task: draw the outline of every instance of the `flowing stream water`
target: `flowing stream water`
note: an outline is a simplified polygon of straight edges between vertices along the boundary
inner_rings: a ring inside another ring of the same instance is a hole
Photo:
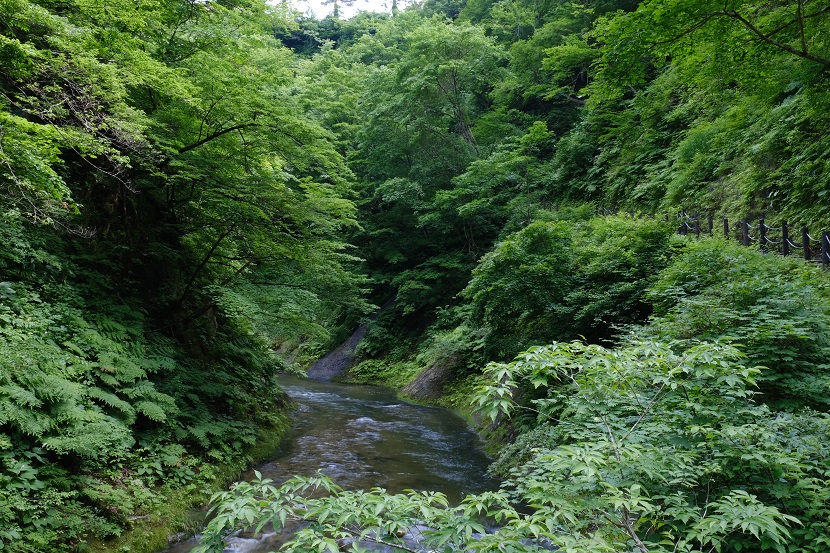
[[[294,475],[310,476],[320,470],[345,489],[384,488],[392,494],[408,489],[438,491],[447,495],[451,502],[457,502],[465,495],[493,489],[497,484],[484,476],[489,460],[481,450],[479,438],[458,415],[448,410],[411,404],[398,400],[393,392],[384,388],[338,384],[284,376],[279,383],[298,404],[295,427],[285,438],[280,454],[274,459],[255,468],[265,477],[281,482]],[[284,538],[275,534],[262,537],[239,536],[229,542],[229,552],[259,553],[276,550]],[[166,553],[188,553],[196,543],[189,541],[172,546]],[[253,479],[253,470],[243,478]]]

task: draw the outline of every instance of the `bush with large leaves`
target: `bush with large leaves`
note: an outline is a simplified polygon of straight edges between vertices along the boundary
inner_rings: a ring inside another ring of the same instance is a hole
[[[667,343],[632,341],[616,350],[578,343],[560,343],[529,349],[509,364],[491,364],[486,371],[489,382],[479,390],[478,404],[493,419],[527,410],[536,418],[500,460],[499,469],[511,475],[519,497],[542,512],[550,513],[573,533],[600,540],[612,550],[667,551],[824,551],[830,538],[824,526],[828,513],[827,472],[823,460],[828,452],[824,439],[830,418],[810,412],[800,415],[774,411],[755,401],[754,385],[760,369],[748,366],[744,355],[732,346],[700,342],[676,353]]]

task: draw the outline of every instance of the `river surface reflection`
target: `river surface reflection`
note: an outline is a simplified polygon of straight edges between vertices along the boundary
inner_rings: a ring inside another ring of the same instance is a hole
[[[282,450],[276,458],[257,467],[263,476],[281,482],[295,475],[309,476],[321,471],[345,489],[367,489],[379,487],[395,494],[407,489],[439,491],[447,495],[451,502],[458,502],[463,496],[495,488],[497,484],[484,475],[489,461],[482,451],[479,439],[462,418],[452,411],[402,402],[389,390],[377,387],[347,385],[282,376],[279,383],[298,404],[295,414],[296,424],[283,443]],[[266,538],[247,545],[240,542],[232,550],[254,553],[278,548],[277,538]],[[182,543],[169,549],[168,553],[189,552],[194,543]],[[243,478],[254,479],[253,470]]]

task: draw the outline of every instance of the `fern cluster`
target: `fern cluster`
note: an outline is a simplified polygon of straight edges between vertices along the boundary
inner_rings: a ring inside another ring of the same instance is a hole
[[[64,243],[53,240],[44,229],[34,229],[8,211],[0,232],[10,246],[0,253],[0,551],[65,551],[92,537],[117,536],[160,504],[166,487],[192,486],[199,490],[215,475],[208,465],[236,460],[256,441],[258,428],[275,424],[282,399],[275,394],[270,375],[278,365],[268,357],[266,344],[229,326],[219,331],[203,356],[192,356],[143,311],[140,298],[132,297],[109,276],[91,265],[67,260]]]

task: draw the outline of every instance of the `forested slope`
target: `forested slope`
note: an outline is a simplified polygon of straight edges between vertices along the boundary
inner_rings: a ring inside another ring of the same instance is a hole
[[[606,1],[576,3],[551,0],[542,2],[424,2],[392,17],[364,14],[350,20],[301,21],[300,29],[283,39],[309,58],[305,75],[311,85],[310,114],[336,133],[361,186],[359,219],[363,230],[354,237],[374,283],[375,304],[395,296],[398,304],[373,327],[364,346],[366,353],[409,359],[419,346],[424,325],[435,323],[439,332],[470,321],[465,297],[460,297],[482,255],[530,223],[563,206],[593,205],[596,213],[619,210],[660,217],[682,212],[735,220],[764,218],[772,227],[787,219],[791,228],[828,226],[824,197],[828,174],[827,7],[813,2],[654,2]],[[597,329],[580,328],[564,337],[597,333]],[[478,311],[472,314],[474,325],[484,329]],[[344,99],[317,103],[319,97]]]
[[[170,502],[190,503],[245,464],[247,455],[271,446],[284,424],[285,401],[272,379],[275,371],[310,353],[327,335],[326,327],[346,306],[359,312],[364,304],[341,233],[357,224],[350,192],[353,178],[327,131],[306,117],[291,96],[292,54],[273,38],[274,30],[288,24],[285,16],[261,3],[105,2],[0,2],[0,407],[0,543],[5,551],[67,551],[85,540],[120,535],[136,521],[159,518]],[[160,547],[159,542],[144,540],[144,548]]]
[[[400,525],[429,519],[442,546],[474,547],[475,514],[490,511],[508,522],[490,545],[524,551],[539,536],[578,551],[823,551],[828,539],[825,449],[830,302],[826,274],[796,259],[782,259],[716,239],[695,242],[673,236],[678,212],[828,228],[830,8],[815,0],[779,1],[635,0],[430,0],[388,13],[319,20],[254,0],[118,2],[0,0],[0,543],[14,551],[59,551],[118,534],[159,510],[175,490],[205,491],[220,465],[240,466],[246,451],[282,422],[274,371],[303,364],[344,338],[377,305],[391,304],[370,326],[349,379],[389,383],[422,398],[466,405],[474,399],[504,447],[494,470],[513,479],[513,486],[450,513],[436,500],[367,499],[364,514],[347,494],[306,512],[310,499],[289,514],[299,517],[336,510],[359,525],[382,511],[401,514]],[[335,547],[333,528],[319,521],[299,547]],[[537,508],[535,515],[515,511],[517,502]]]

